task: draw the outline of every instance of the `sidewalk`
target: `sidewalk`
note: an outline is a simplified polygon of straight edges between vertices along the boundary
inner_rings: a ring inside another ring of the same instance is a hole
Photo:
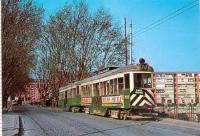
[[[2,126],[3,136],[18,136],[20,127],[19,120],[19,116],[17,115],[7,114],[3,114],[2,117]]]
[[[180,127],[187,128],[195,129],[200,131],[200,123],[196,122],[193,122],[180,120],[167,118],[164,119],[160,122],[158,123],[163,124],[174,126]]]
[[[8,113],[6,112],[12,111],[12,103],[10,106],[9,104],[7,108],[3,108],[2,111],[4,113]]]

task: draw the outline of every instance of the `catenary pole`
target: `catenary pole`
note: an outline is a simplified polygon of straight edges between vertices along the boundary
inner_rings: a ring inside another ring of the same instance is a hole
[[[125,50],[126,56],[126,66],[128,63],[128,55],[127,42],[126,29],[126,16],[124,19],[124,23],[125,31],[124,32],[125,36],[124,34],[125,39],[125,43],[126,51]]]
[[[132,64],[132,22],[130,25],[130,64]]]

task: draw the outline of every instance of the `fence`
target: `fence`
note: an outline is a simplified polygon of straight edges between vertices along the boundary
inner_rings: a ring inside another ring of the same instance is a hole
[[[163,105],[158,106],[159,111],[158,109],[158,111],[162,114],[159,114],[163,117],[168,117],[178,119],[185,120],[189,121],[200,122],[200,105],[189,104],[187,105]]]

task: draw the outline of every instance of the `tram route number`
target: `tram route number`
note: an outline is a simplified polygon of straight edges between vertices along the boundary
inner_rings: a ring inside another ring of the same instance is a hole
[[[134,93],[138,94],[142,94],[143,96],[144,92],[144,91],[140,89],[136,89],[136,92]]]
[[[148,70],[148,65],[146,64],[141,64],[140,67],[141,70]]]

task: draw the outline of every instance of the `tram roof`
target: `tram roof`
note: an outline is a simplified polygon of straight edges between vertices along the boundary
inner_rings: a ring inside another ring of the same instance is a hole
[[[91,81],[100,79],[106,77],[121,73],[130,72],[135,72],[133,71],[138,72],[136,71],[140,72],[138,71],[147,72],[153,72],[153,68],[146,63],[144,64],[134,64],[120,67],[113,70],[107,71],[108,72],[98,74],[91,77],[86,78],[82,80],[74,82],[75,83],[70,83],[69,85],[61,87],[60,90],[61,92],[70,87],[76,86],[81,84],[86,83]]]

